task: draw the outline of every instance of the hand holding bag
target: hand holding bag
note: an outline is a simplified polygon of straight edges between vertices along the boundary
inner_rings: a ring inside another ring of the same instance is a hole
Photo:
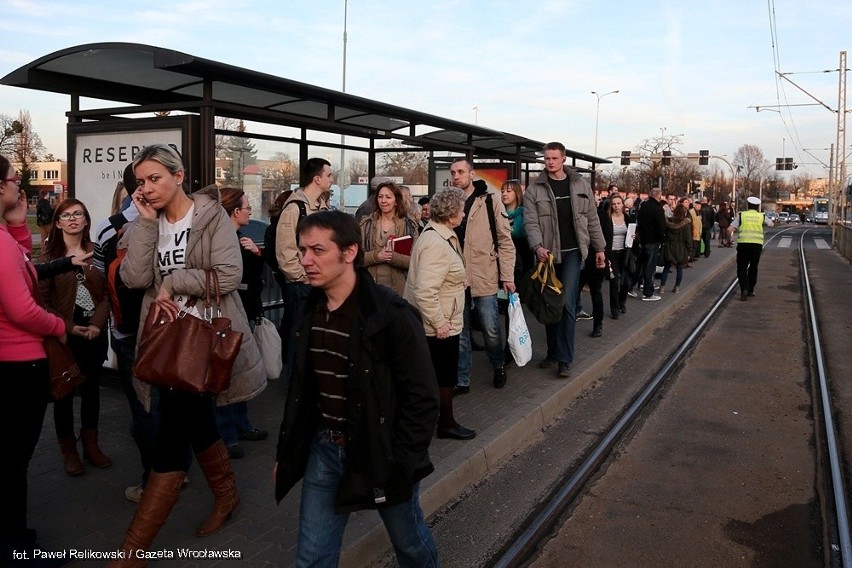
[[[556,276],[553,257],[550,253],[547,262],[539,261],[536,267],[532,269],[520,280],[520,297],[523,303],[528,306],[530,310],[539,322],[544,325],[557,323],[561,320],[567,299],[560,281]]]
[[[133,369],[134,375],[144,382],[163,388],[170,388],[192,393],[217,395],[229,388],[233,366],[241,347],[242,333],[233,331],[230,318],[221,317],[218,275],[214,270],[206,270],[206,301],[203,318],[198,318],[187,313],[190,302],[171,323],[163,313],[154,319],[154,309],[150,309],[139,342],[137,357]],[[216,318],[211,301],[211,282],[216,296]]]
[[[517,365],[521,367],[528,363],[532,357],[532,343],[530,335],[523,312],[519,295],[513,292],[509,297],[508,304],[509,324],[508,333],[509,345],[511,353]]]
[[[278,379],[283,368],[282,353],[282,343],[280,335],[273,322],[264,317],[260,317],[255,322],[253,336],[258,346],[265,371],[266,371],[267,379],[272,380]]]

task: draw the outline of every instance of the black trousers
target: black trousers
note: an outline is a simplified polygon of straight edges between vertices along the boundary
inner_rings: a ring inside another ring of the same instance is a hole
[[[34,535],[27,532],[27,476],[28,466],[40,436],[48,400],[49,374],[46,358],[34,361],[18,362],[0,362],[0,374],[3,378],[4,392],[0,402],[0,432],[4,432],[4,462],[0,470],[0,565],[5,565],[8,554],[18,546],[33,545]]]
[[[761,244],[753,243],[737,243],[737,275],[740,287],[742,293],[753,293],[757,281],[758,273],[758,267],[761,254],[763,248]]]
[[[217,428],[214,412],[214,401],[211,396],[191,394],[167,389],[159,389],[159,411],[160,417],[157,438],[156,452],[153,462],[153,470],[159,473],[178,471],[188,471],[191,459],[187,449],[190,445],[196,454],[204,451],[221,438]]]

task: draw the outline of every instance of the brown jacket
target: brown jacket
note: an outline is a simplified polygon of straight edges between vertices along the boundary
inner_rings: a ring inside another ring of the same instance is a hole
[[[92,260],[88,260],[86,269],[72,271],[39,281],[40,293],[47,310],[58,315],[64,319],[69,330],[74,326],[73,317],[78,285],[80,281],[77,276],[82,275],[82,283],[88,290],[95,304],[95,310],[89,324],[104,330],[109,318],[109,307],[104,274],[99,270],[93,269]],[[43,254],[39,258],[40,263],[53,259]],[[91,252],[94,246],[90,244],[85,252]]]
[[[419,232],[414,222],[407,218],[394,218],[394,228],[388,233],[383,233],[380,220],[380,214],[374,213],[361,219],[360,225],[362,237],[362,245],[364,252],[364,265],[370,273],[376,283],[387,286],[394,290],[398,295],[403,296],[411,256],[395,252],[389,263],[379,260],[378,255],[385,247],[390,234],[400,237],[406,235],[410,235],[412,239],[411,243],[412,249],[419,235]]]
[[[515,249],[511,236],[511,227],[499,194],[489,190],[483,191],[475,189],[474,194],[479,193],[471,207],[467,217],[463,249],[466,268],[472,296],[477,297],[497,295],[499,282],[514,283]],[[487,206],[487,196],[490,192],[496,228],[497,239],[496,248],[491,230]]]

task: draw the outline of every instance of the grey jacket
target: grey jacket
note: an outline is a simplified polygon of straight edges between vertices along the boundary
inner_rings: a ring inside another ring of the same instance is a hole
[[[526,230],[528,243],[532,251],[541,246],[552,252],[556,263],[561,263],[559,223],[569,221],[558,219],[555,195],[549,185],[547,171],[542,171],[537,180],[529,185],[524,194],[524,226]],[[582,259],[588,256],[590,246],[593,252],[605,251],[606,244],[600,225],[593,194],[589,183],[573,169],[564,166],[563,170],[569,177],[571,189],[571,200],[574,227]]]
[[[161,277],[157,265],[158,221],[139,218],[129,224],[117,248],[127,248],[127,254],[120,268],[122,280],[129,288],[145,288],[139,332],[140,337],[149,310],[161,286],[165,285],[172,293],[204,297],[206,283],[205,270],[213,268],[217,271],[222,299],[220,307],[224,316],[230,318],[233,330],[243,333],[241,349],[234,365],[230,389],[217,396],[217,406],[254,399],[266,386],[266,376],[258,349],[248,325],[248,320],[237,291],[242,275],[242,262],[239,242],[228,216],[220,205],[218,189],[214,184],[201,189],[189,196],[196,203],[186,253],[186,267]],[[150,386],[134,378],[134,388],[140,401],[146,409],[150,409]]]

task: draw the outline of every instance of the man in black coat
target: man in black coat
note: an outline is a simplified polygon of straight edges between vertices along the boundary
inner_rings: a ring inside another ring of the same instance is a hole
[[[700,208],[698,212],[702,225],[701,236],[704,246],[704,256],[705,258],[709,257],[711,249],[711,238],[713,229],[715,222],[715,212],[713,207],[706,197],[702,197],[699,204]]]
[[[665,239],[666,223],[664,210],[660,202],[661,194],[661,188],[652,188],[648,199],[642,202],[637,215],[637,237],[642,248],[642,274],[644,279],[643,284],[643,301],[658,301],[662,298],[654,293],[654,276],[661,246]]]
[[[388,532],[400,565],[438,566],[437,549],[419,504],[419,481],[434,470],[427,452],[438,418],[438,389],[421,321],[413,308],[388,288],[375,284],[369,273],[361,267],[360,233],[353,217],[339,211],[321,211],[303,218],[298,225],[300,261],[312,288],[295,332],[295,361],[278,443],[275,475],[277,502],[303,477],[296,565],[337,565],[349,512],[362,509],[377,508]]]

